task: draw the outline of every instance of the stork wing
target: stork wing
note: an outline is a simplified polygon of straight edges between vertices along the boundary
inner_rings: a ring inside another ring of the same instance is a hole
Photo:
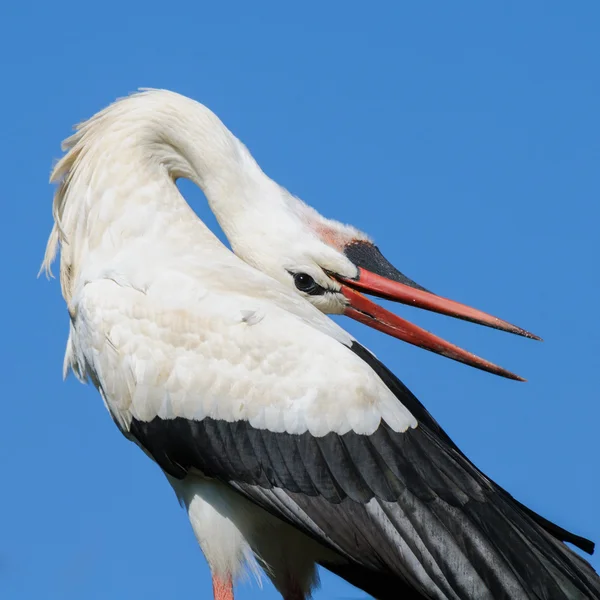
[[[413,597],[440,598],[600,598],[600,583],[590,566],[542,528],[518,503],[475,468],[462,454],[409,391],[369,353],[349,338],[332,337],[316,316],[310,324],[303,318],[257,299],[207,292],[196,295],[196,305],[177,306],[163,294],[123,287],[110,279],[87,284],[78,298],[74,312],[70,360],[77,371],[90,373],[122,431],[139,443],[169,475],[182,479],[192,467],[231,486],[244,496],[344,556],[350,566],[324,565],[382,598]]]

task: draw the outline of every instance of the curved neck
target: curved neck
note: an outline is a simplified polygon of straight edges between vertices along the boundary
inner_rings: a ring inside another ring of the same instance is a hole
[[[146,164],[151,161],[149,173],[159,172],[159,167],[165,167],[172,181],[180,177],[191,180],[202,189],[215,216],[235,253],[249,263],[259,267],[265,266],[256,262],[257,238],[270,239],[272,243],[283,240],[287,243],[297,232],[298,220],[305,219],[304,204],[267,176],[261,169],[245,146],[231,133],[214,113],[200,103],[175,93],[160,89],[132,96],[113,106],[120,128],[128,127],[137,134],[130,136],[134,150]],[[183,198],[177,194],[176,202],[182,202]],[[165,196],[160,200],[164,207]]]
[[[131,125],[143,134],[136,139],[137,150],[141,153],[142,160],[156,162],[165,167],[173,180],[181,177],[191,180],[202,189],[212,210],[228,238],[235,237],[251,214],[262,215],[285,207],[282,189],[262,171],[247,149],[208,108],[195,101],[172,92],[155,91],[130,97],[124,101],[137,105],[131,108]]]
[[[79,131],[63,144],[69,151],[56,166],[52,180],[61,180],[54,202],[55,229],[50,239],[44,263],[48,268],[60,240],[62,248],[61,266],[74,276],[90,253],[100,250],[106,263],[106,253],[113,253],[128,243],[151,245],[158,238],[166,252],[164,236],[167,230],[174,250],[181,251],[175,239],[192,241],[189,228],[193,227],[193,239],[211,244],[217,239],[196,216],[173,184],[179,176],[190,179],[202,188],[213,212],[236,253],[251,263],[254,236],[264,234],[268,223],[276,222],[280,233],[296,218],[290,208],[291,196],[263,173],[246,148],[221,122],[213,113],[201,104],[172,92],[155,90],[133,95],[115,103],[82,124]]]

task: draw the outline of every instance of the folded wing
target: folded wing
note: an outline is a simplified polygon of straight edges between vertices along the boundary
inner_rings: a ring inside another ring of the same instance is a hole
[[[225,483],[252,501],[337,552],[343,562],[324,565],[380,598],[490,598],[523,599],[600,598],[600,583],[592,568],[552,535],[553,531],[470,464],[418,401],[382,364],[350,338],[334,337],[318,325],[320,316],[309,324],[305,318],[251,298],[199,294],[197,304],[178,311],[165,305],[159,294],[122,287],[110,280],[92,283],[82,292],[74,325],[73,356],[95,380],[118,424],[172,476],[183,479],[192,468]],[[568,541],[587,542],[557,528]]]

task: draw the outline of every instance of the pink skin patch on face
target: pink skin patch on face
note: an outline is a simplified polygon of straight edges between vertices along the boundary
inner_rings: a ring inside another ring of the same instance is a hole
[[[313,223],[310,224],[317,236],[326,244],[342,252],[347,244],[352,241],[352,237],[321,223]]]

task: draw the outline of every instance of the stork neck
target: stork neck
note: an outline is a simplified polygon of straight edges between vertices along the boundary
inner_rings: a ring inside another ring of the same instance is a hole
[[[145,130],[144,145],[145,160],[158,161],[168,170],[171,180],[181,177],[191,180],[202,189],[212,210],[235,253],[249,263],[261,267],[256,261],[256,238],[276,240],[287,239],[297,231],[300,205],[289,193],[264,173],[246,148],[209,109],[190,99],[166,91],[160,103],[161,94],[134,98],[143,104],[134,112]]]
[[[149,115],[141,120],[145,125],[147,158],[160,161],[167,169],[172,179],[181,177],[191,180],[202,189],[214,214],[228,237],[240,232],[242,224],[254,215],[260,215],[285,207],[281,188],[262,171],[247,149],[225,126],[214,113],[202,105],[190,99],[169,93],[167,101],[161,105],[149,103]]]
[[[248,231],[260,236],[267,223],[276,220],[279,229],[295,218],[288,209],[286,192],[264,174],[245,147],[210,110],[195,101],[171,92],[155,90],[129,97],[110,106],[87,121],[66,144],[70,149],[55,168],[53,178],[62,180],[55,196],[54,209],[56,222],[43,264],[48,268],[56,252],[58,241],[62,244],[61,272],[64,268],[73,277],[85,258],[100,251],[104,263],[128,244],[151,246],[155,241],[162,240],[161,248],[168,252],[168,243],[164,238],[167,231],[173,250],[179,252],[186,239],[203,244],[217,244],[217,239],[196,216],[173,183],[179,177],[190,179],[204,191],[211,208],[235,251],[245,259],[252,253],[252,236],[243,235]]]

